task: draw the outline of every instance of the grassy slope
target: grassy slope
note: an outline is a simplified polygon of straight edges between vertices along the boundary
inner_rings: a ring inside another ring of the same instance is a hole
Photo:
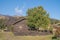
[[[0,32],[0,40],[51,40],[52,35],[40,36],[15,36],[10,32]]]

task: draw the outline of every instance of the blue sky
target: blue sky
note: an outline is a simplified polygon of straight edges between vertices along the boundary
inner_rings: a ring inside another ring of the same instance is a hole
[[[23,16],[21,15],[25,16],[28,8],[31,8],[39,6],[43,6],[44,10],[45,9],[48,13],[49,11],[50,17],[51,18],[59,19],[60,21],[60,0],[0,0],[0,14],[9,15],[13,16],[16,15]]]

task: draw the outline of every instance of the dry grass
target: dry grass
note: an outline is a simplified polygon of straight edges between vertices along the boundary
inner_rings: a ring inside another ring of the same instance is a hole
[[[40,36],[14,36],[12,32],[0,32],[0,40],[53,40],[51,39],[52,35]]]

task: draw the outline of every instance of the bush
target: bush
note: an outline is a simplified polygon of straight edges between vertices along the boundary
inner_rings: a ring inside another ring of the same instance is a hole
[[[55,36],[53,37],[51,38],[53,39],[57,39],[57,37]]]
[[[12,25],[9,27],[8,28],[9,31],[13,31],[13,27]]]

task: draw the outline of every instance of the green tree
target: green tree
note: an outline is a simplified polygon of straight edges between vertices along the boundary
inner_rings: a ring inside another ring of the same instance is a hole
[[[50,21],[49,14],[44,10],[42,6],[38,6],[40,7],[36,7],[29,9],[28,8],[27,15],[27,24],[30,28],[33,27],[38,28],[43,27],[41,28],[46,28],[50,25]]]

